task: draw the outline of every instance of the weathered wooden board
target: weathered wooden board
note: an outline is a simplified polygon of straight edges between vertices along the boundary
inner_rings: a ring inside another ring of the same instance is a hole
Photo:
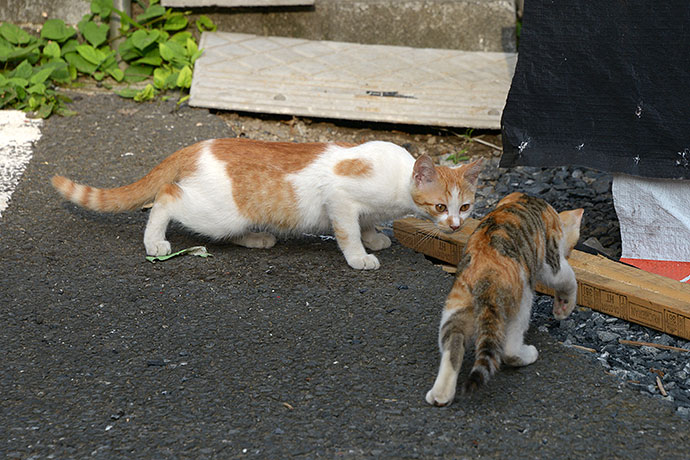
[[[244,34],[215,32],[202,34],[200,46],[205,52],[196,63],[191,90],[190,105],[218,109],[318,117],[429,125],[499,129],[501,113],[506,99],[517,57],[515,53],[475,52],[441,49],[428,49],[322,41],[277,37],[266,37]]]
[[[690,285],[637,269],[603,257],[575,250],[571,254],[569,260],[578,281],[578,304],[622,319],[640,324],[690,340]],[[462,254],[462,250],[478,221],[470,219],[457,234],[445,235],[431,229],[432,224],[415,218],[407,218],[394,221],[394,233],[400,243],[417,251],[454,265],[458,263]],[[537,284],[537,291],[553,296],[552,291],[541,284]]]
[[[188,8],[213,6],[226,7],[260,7],[283,6],[298,6],[313,5],[315,0],[162,0],[161,5],[168,7],[181,7]]]

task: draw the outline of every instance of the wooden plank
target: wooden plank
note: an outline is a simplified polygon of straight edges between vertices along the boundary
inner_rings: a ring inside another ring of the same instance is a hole
[[[207,7],[211,6],[226,7],[265,7],[288,6],[309,6],[314,4],[314,0],[162,0],[161,4],[166,7],[192,8],[197,7]]]
[[[440,49],[428,49],[322,41],[218,32],[202,34],[200,46],[205,52],[196,62],[189,105],[218,109],[398,123],[499,129],[501,112],[508,92],[516,60],[515,53],[474,52]]]
[[[614,316],[690,340],[690,285],[637,269],[603,257],[574,250],[569,258],[569,262],[575,272],[578,283],[578,304]],[[439,234],[432,230],[432,224],[415,218],[407,218],[394,221],[394,232],[396,237],[402,244],[420,252],[453,265],[457,264],[467,241],[479,221],[470,219],[462,230],[454,235]],[[553,296],[552,291],[538,284],[536,291]]]

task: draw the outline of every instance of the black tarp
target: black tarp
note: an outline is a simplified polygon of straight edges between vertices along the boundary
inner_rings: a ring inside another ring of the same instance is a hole
[[[502,167],[521,165],[546,167],[571,164],[607,171],[662,178],[690,178],[690,0],[609,0],[526,0],[517,66],[502,118],[502,128],[504,152],[501,162]]]

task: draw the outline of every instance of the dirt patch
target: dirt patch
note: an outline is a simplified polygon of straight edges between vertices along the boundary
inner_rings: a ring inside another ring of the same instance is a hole
[[[229,112],[215,113],[230,126],[237,136],[264,140],[298,142],[340,142],[361,143],[374,140],[390,141],[405,148],[415,157],[424,154],[431,155],[438,164],[453,164],[455,159],[465,162],[464,157],[496,157],[501,155],[501,137],[497,131],[472,131],[461,128],[446,128],[325,120],[296,117],[285,117]]]

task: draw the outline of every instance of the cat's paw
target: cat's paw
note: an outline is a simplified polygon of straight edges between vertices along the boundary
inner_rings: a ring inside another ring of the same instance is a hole
[[[159,256],[163,256],[167,255],[171,253],[171,246],[168,241],[162,240],[164,241],[145,242],[145,247],[147,255],[156,257]]]
[[[254,248],[265,249],[270,248],[274,246],[276,242],[275,236],[269,233],[263,232],[258,232],[256,233],[248,233],[240,237],[234,238],[232,241],[236,244],[249,248]]]
[[[553,314],[555,319],[560,320],[567,318],[573,310],[576,304],[574,297],[562,296],[557,293],[554,299],[553,308]]]
[[[380,268],[380,263],[376,256],[369,254],[367,254],[363,256],[348,257],[347,260],[348,263],[352,268],[360,270],[372,270]]]
[[[390,247],[391,241],[389,237],[385,234],[376,232],[373,232],[364,236],[363,236],[362,240],[365,247],[371,250],[376,251],[384,249]]]
[[[428,391],[425,398],[427,403],[434,406],[441,407],[449,405],[452,403],[455,395],[455,392],[450,393],[441,391],[442,392],[435,392],[433,387],[432,389]]]
[[[519,350],[517,355],[507,355],[502,357],[502,362],[506,365],[513,367],[519,367],[526,366],[535,362],[539,355],[538,351],[535,346],[531,345],[523,345]]]

